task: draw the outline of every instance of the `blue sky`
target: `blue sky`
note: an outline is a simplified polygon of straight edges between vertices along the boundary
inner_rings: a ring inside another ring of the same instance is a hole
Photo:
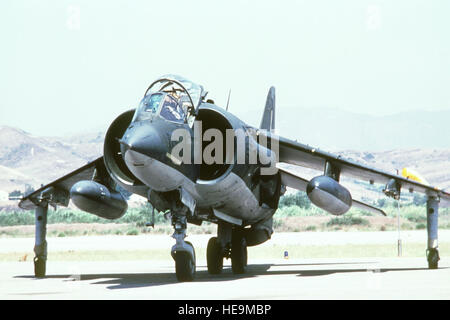
[[[413,110],[450,110],[450,36],[449,1],[367,1],[363,0],[327,1],[130,1],[72,1],[50,0],[44,1],[2,0],[0,4],[0,124],[16,126],[38,135],[58,135],[104,127],[122,112],[137,105],[148,85],[161,74],[176,73],[204,85],[219,105],[226,104],[228,89],[232,90],[230,109],[254,126],[258,125],[268,88],[272,85],[276,86],[278,113],[284,108],[294,110],[292,125],[297,126],[295,108],[332,108],[372,115],[384,115]]]

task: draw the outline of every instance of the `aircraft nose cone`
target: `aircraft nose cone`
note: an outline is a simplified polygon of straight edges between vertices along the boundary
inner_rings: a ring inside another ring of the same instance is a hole
[[[155,128],[150,125],[144,124],[131,127],[126,131],[123,137],[119,140],[121,147],[122,156],[128,168],[139,180],[143,182],[153,190],[165,192],[176,189],[183,183],[185,176],[166,164],[170,161],[168,157],[169,143],[168,139],[164,138],[165,133],[160,134]]]
[[[140,165],[139,160],[135,163],[128,163],[126,154],[132,151],[132,153],[141,155],[143,157],[132,157],[137,159],[150,157],[150,158],[159,160],[163,159],[167,151],[167,148],[161,138],[161,137],[156,129],[149,125],[138,125],[140,126],[135,126],[128,129],[120,141],[121,147],[121,152],[128,165]]]

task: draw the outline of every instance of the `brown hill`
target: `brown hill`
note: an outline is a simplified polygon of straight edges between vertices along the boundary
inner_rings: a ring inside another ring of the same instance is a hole
[[[23,190],[25,184],[29,184],[35,188],[42,183],[44,184],[53,180],[77,168],[101,155],[103,140],[91,139],[68,137],[64,138],[58,137],[37,137],[19,129],[4,126],[0,128],[0,190],[8,192],[16,189]]]

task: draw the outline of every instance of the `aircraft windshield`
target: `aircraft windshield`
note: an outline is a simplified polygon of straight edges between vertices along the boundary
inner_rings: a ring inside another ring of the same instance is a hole
[[[150,118],[155,114],[158,112],[161,102],[164,96],[164,94],[160,93],[156,93],[151,95],[146,95],[142,100],[139,106],[136,111],[132,121],[137,121],[146,120]]]
[[[160,103],[163,96],[162,94],[154,94],[150,96],[146,96],[143,100],[144,111],[148,112],[149,111],[153,113],[154,113],[158,110],[159,106]]]

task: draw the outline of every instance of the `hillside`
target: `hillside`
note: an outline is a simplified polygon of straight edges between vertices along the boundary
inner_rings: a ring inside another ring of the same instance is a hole
[[[18,189],[23,191],[25,184],[29,184],[35,188],[41,184],[49,182],[79,167],[101,155],[103,142],[103,136],[97,133],[89,135],[83,135],[72,137],[42,137],[34,136],[20,129],[4,126],[0,127],[0,190],[6,192]]]

